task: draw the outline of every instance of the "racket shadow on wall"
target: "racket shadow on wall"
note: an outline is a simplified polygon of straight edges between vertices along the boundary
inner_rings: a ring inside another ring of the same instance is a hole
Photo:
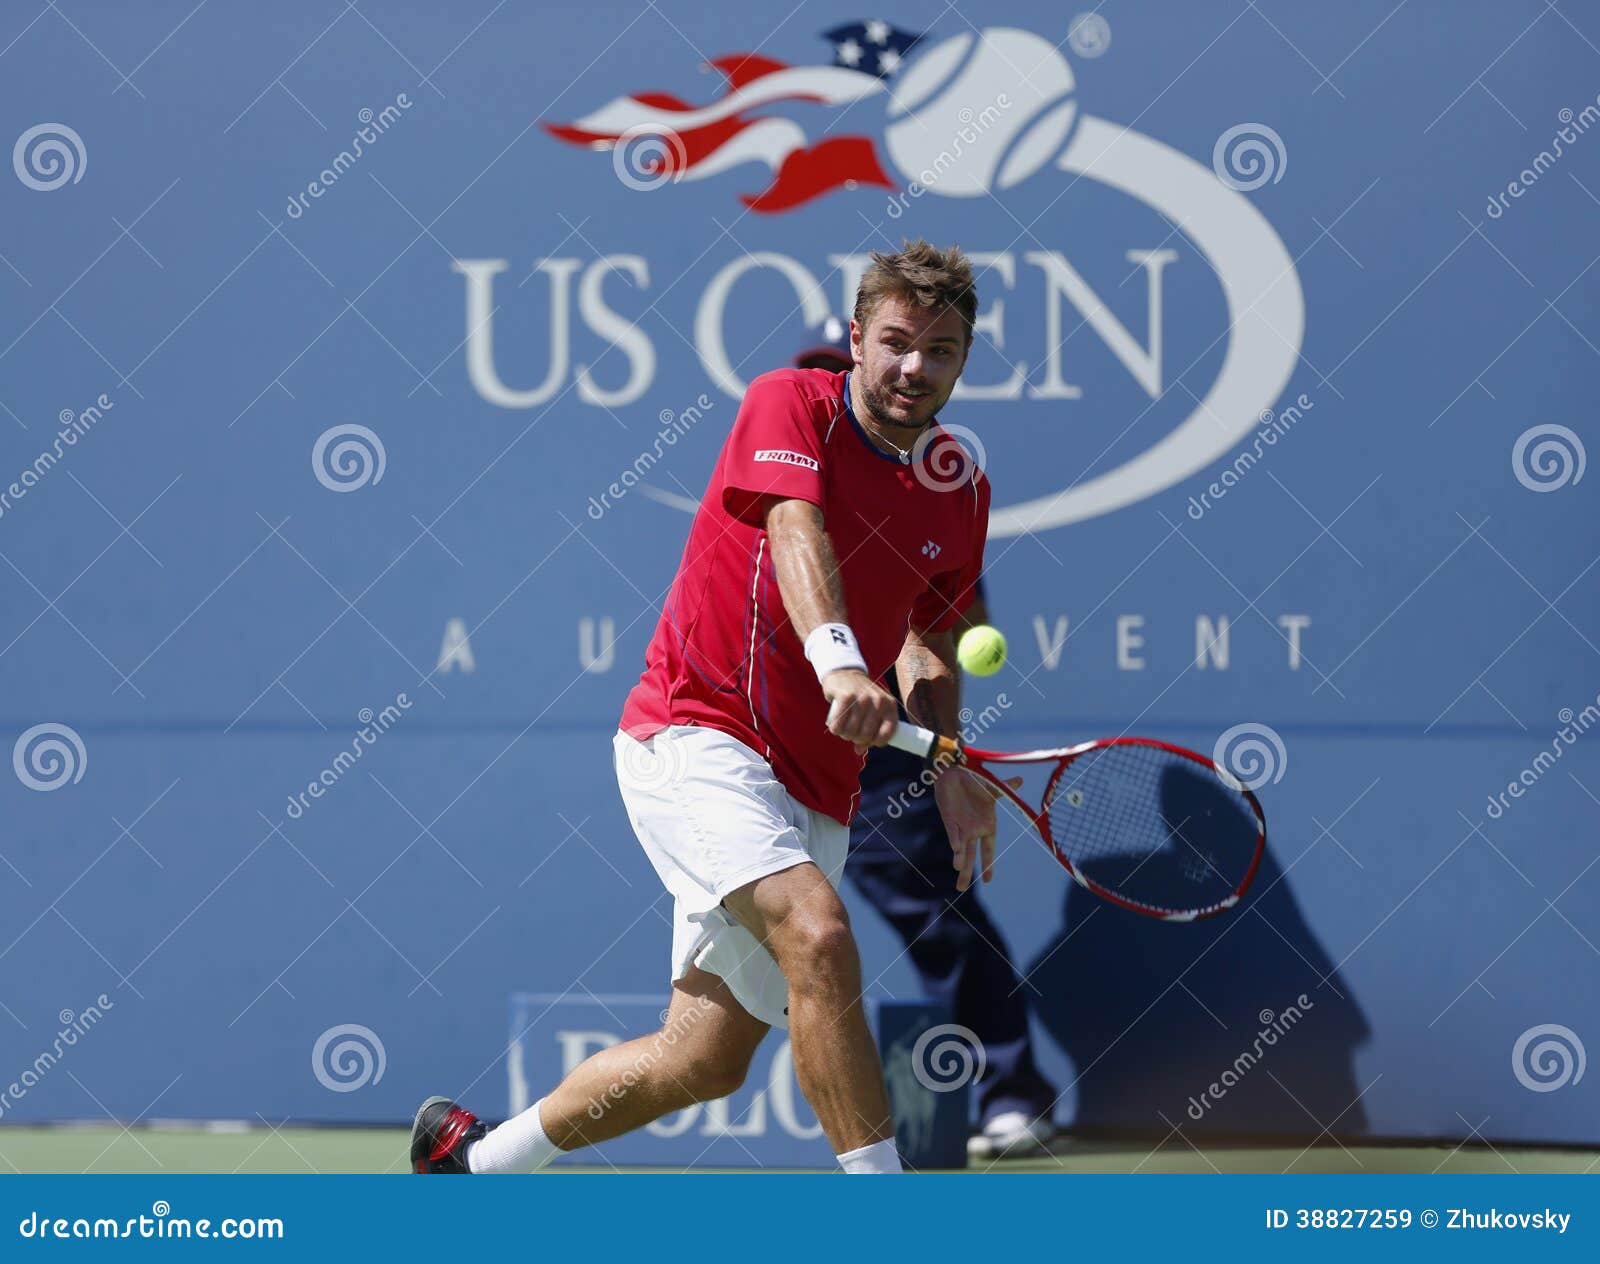
[[[1177,1125],[1186,1138],[1314,1140],[1326,1125],[1333,1138],[1360,1138],[1368,1128],[1354,1065],[1356,1051],[1371,1035],[1360,1003],[1309,925],[1270,847],[1264,853],[1250,894],[1225,916],[1176,926],[1128,914],[1072,883],[1065,890],[1060,931],[1036,954],[1028,973],[1036,1016],[1072,1063],[1072,1086],[1062,1112],[1077,1134],[1168,1137]],[[1184,785],[1166,805],[1180,821],[1196,790]],[[1297,856],[1310,839],[1295,839],[1280,825],[1275,836]],[[1129,862],[1111,857],[1102,876],[1113,882]]]
[[[1336,1136],[1358,1136],[1368,1127],[1353,1069],[1354,1050],[1370,1035],[1366,1018],[1306,921],[1266,843],[1266,813],[1254,792],[1202,754],[1152,738],[1122,737],[1017,753],[973,749],[903,721],[889,743],[930,760],[958,762],[994,785],[1021,831],[1002,830],[1002,842],[1031,848],[1030,832],[1075,880],[1066,884],[1061,930],[1035,957],[1024,977],[1036,1015],[1073,1062],[1074,1075],[1065,1096],[1073,1132],[1168,1137],[1176,1125],[1188,1136],[1315,1139],[1326,1129]]]

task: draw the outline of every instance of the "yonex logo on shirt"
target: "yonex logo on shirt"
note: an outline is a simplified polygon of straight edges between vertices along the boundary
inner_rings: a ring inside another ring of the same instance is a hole
[[[774,462],[798,466],[813,471],[819,471],[819,465],[816,460],[791,450],[760,450],[754,453],[753,460],[757,462]]]

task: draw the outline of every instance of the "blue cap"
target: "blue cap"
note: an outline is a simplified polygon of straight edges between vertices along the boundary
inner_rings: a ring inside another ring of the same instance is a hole
[[[796,353],[793,362],[795,368],[822,368],[837,372],[849,369],[853,363],[850,344],[848,323],[830,314],[821,327],[821,340]]]

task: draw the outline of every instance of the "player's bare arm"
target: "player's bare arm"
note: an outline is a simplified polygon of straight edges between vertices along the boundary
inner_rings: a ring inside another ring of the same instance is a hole
[[[848,625],[845,603],[836,557],[819,508],[806,500],[773,498],[766,507],[765,523],[779,589],[791,624],[802,643],[823,625]],[[837,736],[856,745],[859,750],[885,743],[896,727],[897,711],[892,695],[863,671],[847,667],[825,673],[820,684],[831,705],[827,727]]]
[[[896,664],[897,678],[908,715],[918,724],[948,737],[959,737],[960,675],[956,657],[956,639],[953,631],[933,632],[911,628]],[[981,872],[984,882],[992,880],[996,829],[995,794],[984,781],[957,767],[940,767],[934,786],[935,797],[951,843],[953,865],[958,870],[957,888],[965,891],[970,885],[981,854]]]
[[[955,657],[955,639],[953,633],[921,631],[912,626],[908,631],[905,643],[896,664],[897,677],[908,714],[919,724],[950,737],[959,736],[960,679]]]

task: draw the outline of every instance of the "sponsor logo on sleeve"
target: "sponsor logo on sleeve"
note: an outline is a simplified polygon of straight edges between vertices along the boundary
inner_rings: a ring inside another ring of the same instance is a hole
[[[816,460],[803,454],[788,450],[769,450],[756,450],[753,459],[757,462],[772,462],[795,466],[814,471],[819,471],[819,465]]]

